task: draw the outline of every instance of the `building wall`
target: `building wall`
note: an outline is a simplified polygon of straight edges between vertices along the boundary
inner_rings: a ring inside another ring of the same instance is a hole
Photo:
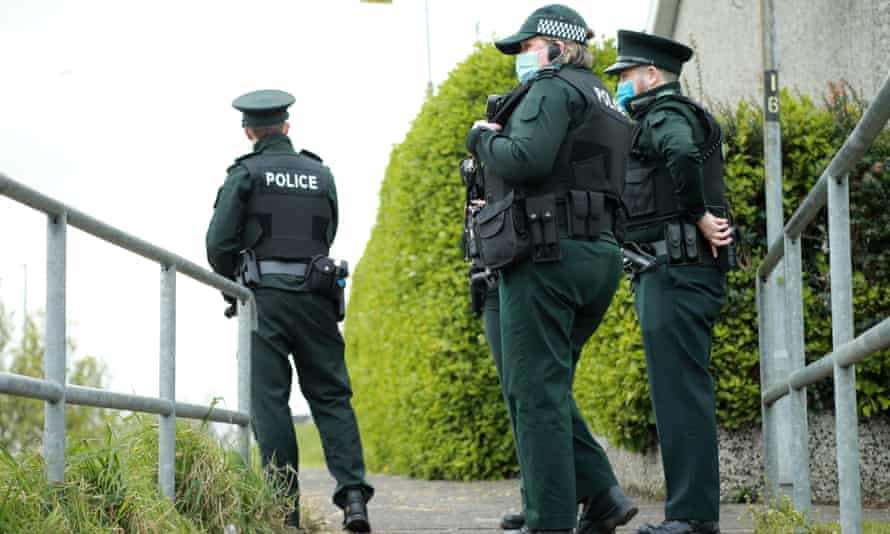
[[[890,72],[890,0],[774,0],[776,23],[777,58],[781,86],[813,96],[820,103],[828,82],[846,80],[868,100],[874,96]],[[696,57],[684,67],[683,80],[693,97],[732,105],[743,97],[762,100],[762,49],[760,0],[679,0],[672,38],[695,47]]]

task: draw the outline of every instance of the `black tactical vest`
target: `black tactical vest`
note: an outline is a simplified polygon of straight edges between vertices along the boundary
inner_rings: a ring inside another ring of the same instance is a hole
[[[496,194],[495,200],[501,197],[511,188],[523,197],[554,193],[561,198],[573,190],[591,191],[602,193],[616,203],[620,202],[624,184],[624,178],[632,131],[632,125],[619,110],[616,103],[606,87],[592,71],[571,67],[558,69],[545,69],[539,73],[538,77],[557,77],[565,81],[579,92],[587,103],[584,116],[574,121],[560,147],[550,177],[537,185],[511,184],[509,176],[498,176],[486,171],[486,189],[489,189],[488,181],[493,182],[491,188]]]
[[[253,193],[247,204],[247,227],[258,226],[260,231],[258,236],[245,235],[245,248],[253,248],[257,259],[302,260],[318,255],[327,255],[330,247],[329,229],[333,216],[329,193],[333,185],[333,178],[328,168],[313,154],[304,151],[299,154],[278,153],[270,154],[263,153],[252,155],[239,162],[247,168],[254,183]]]
[[[663,155],[651,150],[637,146],[641,131],[639,126],[634,133],[623,198],[628,213],[627,232],[634,233],[644,230],[646,235],[658,235],[663,222],[680,218],[683,214],[674,194],[674,184]],[[687,98],[679,95],[661,96],[647,113],[667,109],[682,114],[690,124],[703,123],[707,132],[705,141],[699,146],[704,184],[704,196],[706,208],[717,216],[726,217],[729,211],[725,195],[723,176],[722,130],[716,120],[698,104]]]

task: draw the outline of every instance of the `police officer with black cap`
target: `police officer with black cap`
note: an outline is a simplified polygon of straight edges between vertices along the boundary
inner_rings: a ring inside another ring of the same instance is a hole
[[[524,532],[572,532],[577,524],[579,534],[608,533],[631,520],[637,510],[619,487],[607,457],[590,432],[572,396],[572,383],[581,350],[600,322],[617,287],[623,265],[616,235],[620,229],[618,210],[631,128],[607,89],[591,70],[592,56],[585,43],[592,35],[581,15],[566,6],[555,4],[534,11],[515,35],[494,43],[501,52],[517,56],[516,69],[521,86],[510,96],[514,109],[498,123],[478,121],[467,136],[467,147],[484,169],[487,199],[476,218],[474,230],[483,264],[499,272],[499,321],[502,356],[501,381],[514,432],[522,479]],[[577,504],[584,503],[579,522]],[[490,339],[494,330],[485,324]]]
[[[636,122],[623,199],[629,212],[627,238],[657,257],[659,265],[640,274],[634,279],[634,295],[646,353],[651,399],[654,407],[666,481],[665,521],[659,525],[647,524],[639,529],[639,534],[711,534],[719,532],[719,474],[714,385],[708,369],[714,324],[726,299],[726,271],[733,267],[732,234],[723,178],[722,134],[719,124],[700,105],[683,96],[678,79],[683,64],[691,58],[692,50],[683,44],[657,36],[624,30],[618,32],[618,58],[606,71],[620,74],[618,101]]]
[[[344,356],[344,344],[339,330],[338,289],[346,282],[344,268],[327,257],[339,223],[337,197],[333,175],[318,156],[306,150],[295,152],[289,137],[288,108],[294,101],[293,95],[277,90],[263,90],[246,93],[234,100],[232,106],[243,113],[242,127],[254,150],[236,159],[218,193],[206,239],[208,259],[216,273],[238,279],[253,289],[258,315],[258,329],[252,336],[251,371],[252,423],[264,466],[281,476],[289,495],[295,496],[295,508],[286,515],[284,525],[299,528],[298,452],[289,403],[293,378],[289,356],[293,358],[301,390],[307,401],[321,438],[328,469],[338,483],[332,501],[344,511],[344,529],[355,532],[371,532],[366,505],[375,490],[366,482],[362,448],[356,419],[351,404],[352,393]],[[335,281],[334,272],[343,273]]]

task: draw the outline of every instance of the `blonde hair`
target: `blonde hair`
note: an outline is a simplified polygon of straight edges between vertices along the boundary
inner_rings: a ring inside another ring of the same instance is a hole
[[[593,56],[588,47],[584,44],[575,41],[550,38],[544,38],[550,43],[554,43],[558,41],[563,43],[565,48],[561,54],[551,62],[569,65],[573,65],[591,70],[593,66]]]

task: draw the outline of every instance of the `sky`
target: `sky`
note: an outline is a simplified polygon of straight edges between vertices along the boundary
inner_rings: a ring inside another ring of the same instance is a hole
[[[319,154],[335,175],[340,201],[340,230],[330,255],[357,264],[375,223],[379,189],[392,146],[402,141],[424,100],[430,70],[434,87],[442,83],[452,69],[472,52],[475,42],[515,33],[525,18],[545,2],[520,0],[429,0],[429,61],[423,0],[396,0],[390,5],[361,3],[357,0],[255,0],[249,3],[219,0],[124,2],[109,0],[3,0],[0,4],[0,55],[3,65],[0,99],[0,172],[131,234],[206,266],[204,238],[215,195],[233,159],[251,150],[231,101],[240,94],[260,88],[284,89],[296,96],[290,119],[293,144]],[[72,228],[68,230],[67,273],[68,334],[78,343],[74,358],[91,354],[108,364],[112,391],[158,396],[160,266]],[[223,407],[237,409],[236,321],[225,320],[219,292],[181,275],[177,277],[176,388],[178,401],[206,404],[217,397]],[[28,313],[40,313],[45,301],[46,216],[0,196],[0,298],[20,328],[26,293]],[[564,2],[580,12],[597,36],[614,37],[618,28],[645,29],[650,0]],[[291,405],[295,413],[309,413],[295,382]]]

